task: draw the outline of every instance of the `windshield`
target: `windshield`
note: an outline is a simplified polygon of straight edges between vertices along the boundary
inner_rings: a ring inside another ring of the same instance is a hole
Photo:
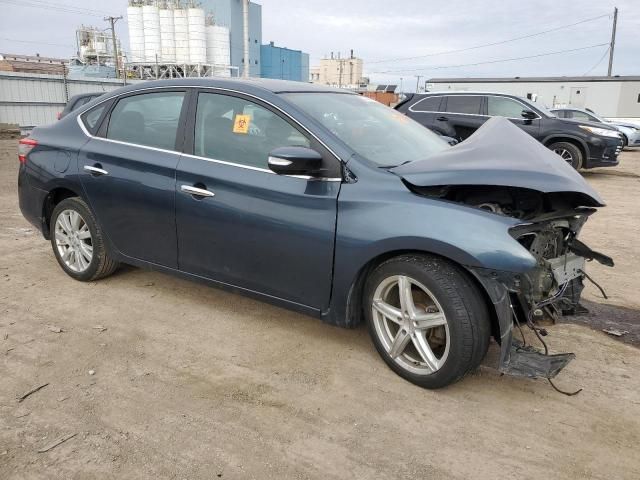
[[[282,95],[322,124],[357,153],[382,167],[389,167],[424,159],[434,153],[450,148],[448,143],[443,140],[436,134],[404,115],[374,100],[358,95],[334,93],[290,93]]]

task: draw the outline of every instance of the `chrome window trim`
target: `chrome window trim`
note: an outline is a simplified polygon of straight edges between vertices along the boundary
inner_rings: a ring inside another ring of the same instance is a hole
[[[514,98],[502,95],[474,93],[464,94],[439,93],[437,94],[427,96],[414,104],[410,106],[408,110],[414,113],[436,113],[462,115],[484,117],[494,117],[497,115],[491,115],[475,114],[451,112],[442,112],[426,110],[414,110],[412,106],[419,105],[422,101],[432,97],[455,96],[478,96],[485,97],[506,98],[518,103],[527,109],[531,109],[530,107],[519,100]],[[522,117],[503,117],[514,120],[526,120]],[[534,120],[543,118],[536,113],[536,118],[531,119],[529,120]]]
[[[253,98],[268,105],[284,115],[314,138],[325,148],[342,164],[344,164],[343,160],[325,143],[315,134],[288,113],[281,108],[266,100],[255,95],[230,88],[216,87],[211,87],[200,85],[168,85],[164,86],[148,87],[128,91],[127,94],[161,89],[184,89],[193,88],[238,94]],[[119,140],[113,140],[109,138],[97,137],[91,134],[80,117],[85,113],[103,103],[115,98],[119,98],[122,94],[117,94],[106,98],[87,109],[77,114],[76,119],[82,130],[87,137],[98,139],[108,142],[112,142],[161,152],[165,152],[183,155],[204,160],[211,160],[233,166],[253,170],[258,170],[275,174],[275,172],[263,168],[253,167],[239,163],[229,162],[197,156],[175,151],[133,143],[123,142]],[[317,178],[304,175],[280,175],[285,177],[302,178],[334,182],[337,181],[342,181],[342,177]]]
[[[237,167],[269,174],[277,175],[281,177],[286,177],[317,181],[338,182],[342,182],[343,179],[339,177],[315,177],[304,175],[281,175],[269,169],[240,164],[223,160],[216,159],[183,153],[182,156],[199,160],[230,166]]]

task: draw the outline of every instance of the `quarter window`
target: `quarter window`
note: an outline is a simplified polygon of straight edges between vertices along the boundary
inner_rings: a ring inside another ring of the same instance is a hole
[[[87,112],[83,116],[83,120],[88,130],[94,135],[98,126],[98,122],[100,119],[105,109],[107,104],[103,103],[103,104],[98,106]]]
[[[116,105],[110,116],[106,137],[110,139],[170,150],[175,149],[176,138],[179,125],[179,120],[185,92],[160,92],[143,94],[122,98]]]
[[[447,96],[447,106],[446,111],[453,113],[480,114],[480,110],[482,101],[482,96],[472,96],[456,95],[456,96]]]
[[[200,93],[198,99],[195,128],[194,149],[195,155],[260,168],[268,169],[268,155],[273,149],[286,146],[310,146],[308,139],[300,132],[281,117],[263,107],[245,99],[221,94]]]
[[[520,103],[509,98],[502,97],[488,96],[487,110],[488,116],[498,116],[510,118],[522,118],[522,110],[526,108]]]

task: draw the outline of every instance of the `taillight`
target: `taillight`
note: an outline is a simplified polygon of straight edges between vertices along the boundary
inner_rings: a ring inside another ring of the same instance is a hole
[[[20,140],[18,147],[18,156],[20,163],[26,164],[27,156],[36,145],[38,144],[36,140],[27,137]]]
[[[57,115],[57,120],[60,120],[62,116],[62,112],[58,112]]]

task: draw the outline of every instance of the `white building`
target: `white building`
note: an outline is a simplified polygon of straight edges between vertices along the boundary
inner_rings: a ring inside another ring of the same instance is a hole
[[[573,106],[579,108],[588,108],[602,116],[609,118],[640,118],[640,76],[588,77],[526,77],[504,78],[435,78],[427,80],[426,89],[430,91],[467,90],[506,93],[521,96],[550,107],[558,107]]]
[[[355,89],[360,87],[364,83],[363,74],[363,61],[353,55],[353,50],[351,50],[350,56],[346,58],[341,58],[339,54],[335,57],[332,51],[330,58],[321,59],[319,67],[312,67],[310,70],[310,82],[338,87]]]

